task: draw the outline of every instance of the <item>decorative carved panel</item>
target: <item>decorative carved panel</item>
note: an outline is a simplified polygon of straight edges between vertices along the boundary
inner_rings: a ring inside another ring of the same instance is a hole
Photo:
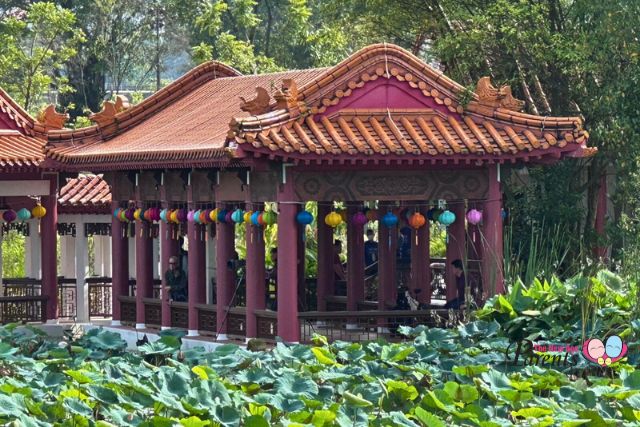
[[[339,171],[328,173],[313,172],[305,173],[296,173],[295,178],[295,190],[300,200],[329,201],[327,200],[344,201],[385,200],[391,201],[402,200],[473,199],[482,199],[486,197],[488,186],[488,176],[484,170],[431,170],[427,171],[374,171],[370,172],[356,171]]]

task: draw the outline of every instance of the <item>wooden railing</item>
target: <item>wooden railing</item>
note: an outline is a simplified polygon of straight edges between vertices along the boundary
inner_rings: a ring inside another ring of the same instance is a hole
[[[176,328],[188,329],[188,302],[181,302],[171,301],[170,303],[171,323],[171,327]]]
[[[65,319],[74,319],[77,315],[77,287],[75,278],[68,278],[60,277],[58,280],[58,318]]]
[[[0,298],[0,324],[19,322],[39,322],[43,323],[47,321],[46,303],[49,297],[45,296],[4,296]]]
[[[152,328],[160,328],[161,324],[161,300],[153,298],[145,298],[143,299],[145,314],[145,326]]]
[[[201,305],[195,305],[198,312],[198,328],[200,332],[202,332],[215,335],[217,331],[216,305],[203,304]]]
[[[135,297],[129,296],[122,296],[122,295],[117,297],[120,302],[121,312],[121,323],[129,325],[135,325],[136,321],[136,302]]]
[[[37,296],[41,295],[41,280],[28,278],[2,278],[2,296],[8,297],[29,296]]]
[[[89,291],[89,313],[90,317],[112,317],[112,279],[109,277],[89,277],[87,280]]]
[[[161,298],[162,281],[159,279],[153,279],[153,285],[152,298],[157,298],[157,299]],[[129,296],[136,296],[136,279],[129,279],[128,284]]]
[[[227,316],[227,335],[233,337],[244,338],[246,335],[246,311],[245,307],[230,307]]]
[[[257,336],[262,339],[269,340],[275,340],[277,333],[277,312],[269,310],[254,310],[257,320]]]
[[[314,333],[326,336],[330,341],[337,340],[356,342],[375,340],[381,338],[394,341],[403,339],[398,330],[401,325],[414,327],[420,325],[425,325],[433,327],[441,327],[452,326],[463,320],[464,312],[442,309],[432,309],[416,311],[405,310],[341,312],[307,312],[299,313],[299,317],[301,329],[301,342],[310,342]]]

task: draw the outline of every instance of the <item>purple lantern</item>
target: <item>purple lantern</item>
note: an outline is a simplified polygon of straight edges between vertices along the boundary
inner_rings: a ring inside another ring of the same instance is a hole
[[[356,225],[357,226],[362,226],[368,222],[368,220],[365,214],[364,213],[359,211],[354,214],[352,218],[352,224]]]
[[[14,221],[17,217],[17,215],[15,211],[11,209],[9,209],[4,212],[2,216],[4,221],[8,223],[10,223]]]
[[[479,211],[475,209],[472,209],[468,211],[466,216],[469,223],[475,225],[479,224],[482,220],[482,212]]]
[[[125,212],[125,216],[126,220],[130,222],[134,221],[135,218],[134,217],[135,209],[133,208],[128,208]]]
[[[187,221],[188,217],[188,213],[186,209],[182,208],[183,209],[178,209],[176,216],[179,223],[183,223]]]

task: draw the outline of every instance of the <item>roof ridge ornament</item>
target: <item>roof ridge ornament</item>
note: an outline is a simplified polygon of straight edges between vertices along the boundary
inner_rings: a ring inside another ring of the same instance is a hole
[[[492,85],[490,77],[486,76],[479,79],[475,92],[478,96],[478,102],[482,105],[498,108],[503,108],[514,111],[520,111],[524,108],[525,102],[517,99],[512,94],[511,87],[508,85],[503,85],[498,89]]]
[[[126,97],[122,95],[117,95],[115,101],[104,101],[101,112],[91,114],[88,118],[99,126],[103,126],[111,122],[117,114],[131,107]]]
[[[283,79],[281,89],[277,90],[274,96],[276,103],[276,107],[279,109],[284,109],[289,111],[292,116],[304,109],[304,104],[298,100],[299,96],[298,86],[294,79]]]
[[[45,127],[45,129],[57,130],[62,129],[69,118],[69,115],[65,113],[58,113],[55,108],[55,104],[50,104],[42,109],[36,118],[37,122]]]
[[[241,105],[241,110],[247,112],[252,115],[258,115],[266,113],[269,111],[270,98],[269,94],[265,88],[258,86],[256,89],[256,98],[247,101],[244,97],[239,97],[242,102]]]

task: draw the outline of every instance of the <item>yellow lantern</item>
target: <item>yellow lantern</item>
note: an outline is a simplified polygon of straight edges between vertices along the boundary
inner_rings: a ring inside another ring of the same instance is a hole
[[[177,210],[173,209],[175,210],[171,210],[171,211],[169,214],[169,220],[174,223],[178,223],[177,216]]]
[[[210,212],[209,217],[212,222],[217,223],[219,209],[217,207]]]
[[[333,211],[326,215],[325,219],[325,223],[331,227],[334,228],[341,224],[343,221],[342,216],[338,213],[334,211]]]
[[[253,213],[253,211],[246,211],[243,216],[243,219],[246,224],[251,224],[251,216]]]
[[[39,219],[43,218],[46,214],[46,208],[44,208],[40,203],[36,203],[38,204],[32,209],[32,216],[35,218]]]
[[[134,219],[137,220],[141,220],[142,209],[141,208],[137,208],[134,212]]]

